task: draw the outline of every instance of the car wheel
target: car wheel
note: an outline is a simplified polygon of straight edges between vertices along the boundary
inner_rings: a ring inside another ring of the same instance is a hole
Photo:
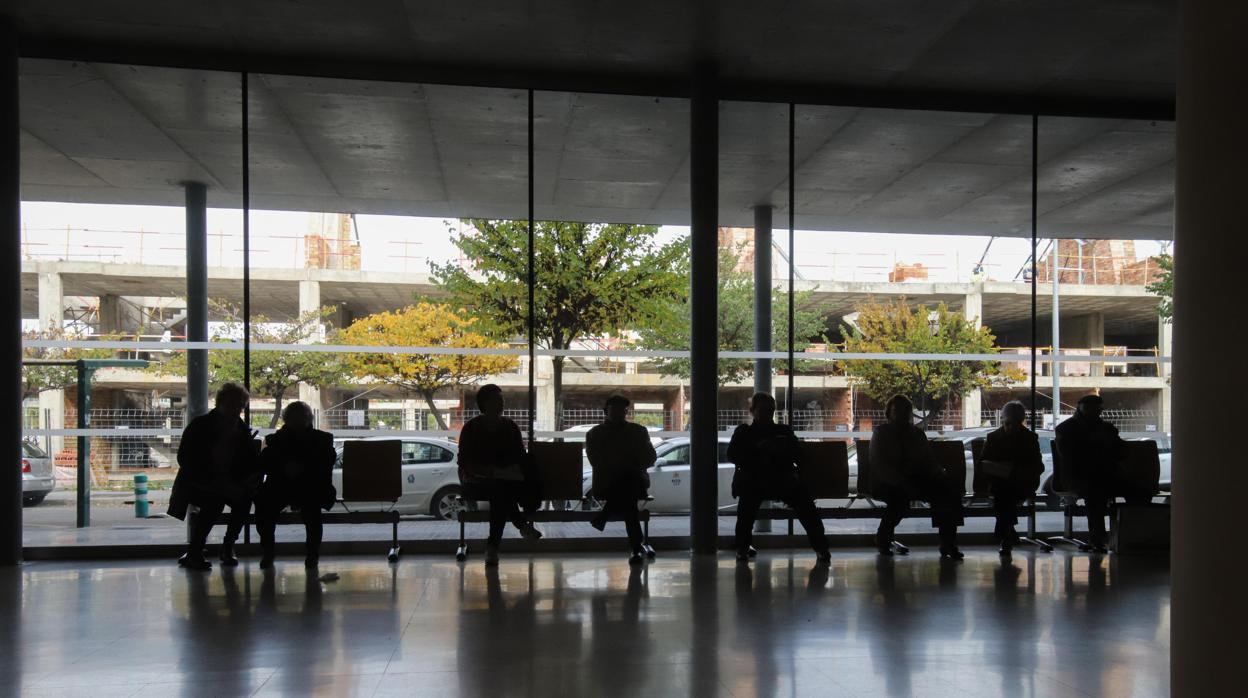
[[[42,494],[28,496],[23,498],[23,506],[35,506],[43,502],[47,495],[46,492]]]
[[[434,518],[442,520],[455,520],[460,510],[465,508],[460,498],[461,492],[459,486],[448,486],[437,492],[433,498],[430,509],[430,513]]]

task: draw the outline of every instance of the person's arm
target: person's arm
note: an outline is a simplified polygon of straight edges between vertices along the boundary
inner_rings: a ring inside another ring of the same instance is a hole
[[[752,446],[748,442],[748,426],[743,424],[735,429],[731,437],[727,452],[727,459],[739,468],[743,468],[751,464],[753,459]]]
[[[585,453],[592,469],[597,469],[603,466],[605,462],[603,448],[603,441],[601,438],[601,431],[597,426],[587,431],[585,443]]]
[[[1028,431],[1028,437],[1025,442],[1026,444],[1026,452],[1020,462],[1032,473],[1037,475],[1044,472],[1044,466],[1038,437],[1034,432]]]
[[[515,465],[527,465],[528,454],[525,448],[522,433],[517,424],[513,421],[508,420],[510,426],[509,430],[509,435],[508,462],[501,464],[507,467]]]
[[[459,435],[457,461],[461,481],[466,477],[477,475],[485,465],[481,462],[480,448],[476,434],[476,426],[472,420],[463,426]]]
[[[657,453],[653,445],[650,440],[649,431],[642,427],[640,431],[639,445],[640,461],[638,464],[639,469],[644,471],[648,469],[654,464],[657,459]]]

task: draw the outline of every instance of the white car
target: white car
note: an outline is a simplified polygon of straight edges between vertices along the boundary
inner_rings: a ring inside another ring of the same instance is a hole
[[[460,506],[458,497],[461,491],[456,460],[458,449],[456,444],[446,439],[427,437],[403,437],[402,441],[402,495],[396,505],[388,502],[364,503],[351,502],[348,507],[353,511],[396,510],[403,514],[429,515],[444,520],[454,519]],[[342,448],[340,443],[335,446],[339,454],[333,473],[333,484],[342,497]],[[376,437],[363,440],[390,440],[386,437]],[[342,503],[334,508],[343,508]]]
[[[22,442],[20,463],[23,483],[22,496],[24,505],[31,506],[41,503],[55,488],[55,481],[52,464],[52,460],[40,447],[28,442]]]
[[[595,424],[582,424],[565,429],[564,432],[574,432],[578,435],[563,437],[564,442],[584,442],[585,437],[581,435],[586,433],[594,427],[599,425]],[[661,437],[652,435],[663,430],[658,427],[653,426],[649,426],[645,428],[652,434],[650,438],[652,445],[657,446],[664,441]]]
[[[690,511],[690,437],[676,437],[660,443],[656,448],[657,458],[655,463],[649,470],[650,484],[649,495],[654,499],[645,507],[653,513],[677,513]],[[719,440],[718,457],[718,508],[735,507],[736,501],[731,494],[731,484],[735,468],[734,464],[727,461],[728,436],[721,436]],[[583,478],[584,501],[587,508],[596,508],[600,505],[590,496],[591,473],[587,465]]]

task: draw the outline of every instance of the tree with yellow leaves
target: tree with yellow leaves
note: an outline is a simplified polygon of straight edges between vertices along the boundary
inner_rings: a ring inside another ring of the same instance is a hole
[[[380,352],[346,354],[345,363],[349,371],[359,378],[373,380],[416,392],[423,398],[435,417],[439,429],[447,430],[447,424],[435,406],[434,397],[439,390],[474,384],[488,377],[515,369],[518,359],[513,356],[463,354],[431,354]],[[420,302],[397,311],[377,313],[361,318],[339,333],[337,340],[340,344],[385,347],[407,346],[474,349],[503,347],[475,329],[476,321],[446,304]]]

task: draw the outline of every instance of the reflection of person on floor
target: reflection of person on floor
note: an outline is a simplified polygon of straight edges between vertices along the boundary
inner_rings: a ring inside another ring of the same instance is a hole
[[[996,515],[994,534],[1000,545],[1001,554],[1008,554],[1019,540],[1015,527],[1017,523],[1017,507],[1035,494],[1044,469],[1037,435],[1024,425],[1027,414],[1026,409],[1021,402],[1011,401],[1001,409],[1001,426],[987,435],[981,456],[981,466],[987,475]]]
[[[210,569],[211,565],[204,557],[203,550],[212,527],[228,504],[231,512],[221,553],[222,565],[237,565],[232,549],[244,525],[258,476],[256,442],[241,416],[249,397],[245,389],[233,383],[226,383],[218,391],[213,409],[191,421],[184,430],[177,452],[179,468],[171,494],[168,514],[179,519],[187,517],[189,505],[197,506],[199,511],[191,515],[188,549],[178,564],[191,569]]]
[[[296,401],[289,404],[282,412],[283,425],[277,432],[266,437],[261,462],[264,479],[256,498],[257,527],[263,551],[260,567],[265,568],[272,566],[274,557],[276,517],[287,506],[298,509],[305,527],[306,551],[305,566],[312,568],[317,566],[323,530],[321,510],[333,508],[336,493],[332,484],[332,471],[336,456],[331,433],[312,428],[313,412],[305,402]]]
[[[1125,494],[1130,490],[1119,474],[1118,464],[1125,455],[1126,445],[1115,426],[1101,419],[1104,399],[1094,394],[1079,398],[1074,416],[1060,423],[1055,430],[1055,443],[1063,468],[1064,486],[1073,490],[1086,502],[1091,547],[1103,553],[1106,549],[1105,521],[1109,500],[1117,494]]]
[[[497,565],[499,547],[506,522],[510,519],[524,538],[535,539],[542,535],[526,514],[535,511],[540,502],[536,479],[531,469],[520,430],[516,423],[502,414],[505,406],[501,388],[494,384],[486,384],[477,391],[476,401],[481,414],[466,423],[460,432],[458,460],[460,480],[466,500],[489,501],[489,530],[485,561],[488,566]]]
[[[873,428],[869,455],[871,471],[872,496],[885,502],[887,507],[879,525],[876,536],[877,548],[882,555],[892,555],[891,546],[896,525],[904,518],[911,500],[927,500],[931,505],[932,525],[938,529],[941,557],[960,561],[963,557],[956,544],[957,527],[963,523],[961,504],[962,483],[949,476],[936,461],[924,431],[913,424],[913,406],[908,398],[898,395],[889,400],[885,409],[886,422]]]
[[[616,394],[608,398],[604,407],[605,421],[590,429],[586,436],[586,453],[592,469],[592,495],[604,505],[591,524],[601,532],[612,515],[624,520],[631,550],[630,564],[644,561],[644,539],[636,502],[647,495],[649,484],[647,469],[653,465],[657,457],[645,426],[625,421],[630,401],[624,395]]]
[[[732,485],[732,493],[738,500],[735,542],[738,559],[747,560],[752,546],[752,530],[759,508],[764,500],[784,501],[796,514],[807,534],[810,544],[821,562],[829,561],[830,554],[822,520],[818,516],[813,500],[799,481],[796,465],[800,456],[800,443],[789,425],[775,423],[774,418],[776,407],[775,399],[768,393],[753,394],[749,406],[752,422],[738,426],[731,437],[726,457],[736,465]]]

